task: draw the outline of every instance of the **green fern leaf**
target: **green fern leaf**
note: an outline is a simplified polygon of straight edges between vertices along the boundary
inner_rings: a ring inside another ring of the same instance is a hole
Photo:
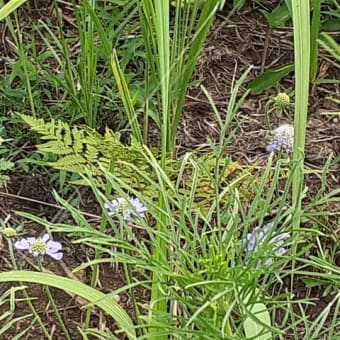
[[[87,162],[85,158],[80,155],[68,155],[66,156],[61,158],[55,162],[50,162],[47,164],[59,170],[63,170],[75,173],[82,174],[86,173],[87,169]]]
[[[38,145],[37,147],[39,151],[44,152],[49,152],[53,153],[57,155],[65,155],[73,153],[73,150],[70,148],[65,147],[65,144],[61,141],[55,140],[57,141],[50,141],[46,143]]]

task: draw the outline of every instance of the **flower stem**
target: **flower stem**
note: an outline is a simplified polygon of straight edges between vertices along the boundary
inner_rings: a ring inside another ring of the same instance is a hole
[[[97,281],[99,274],[99,268],[100,268],[99,264],[93,264],[93,270],[91,274],[90,286],[95,289],[97,282]],[[92,310],[92,306],[89,306],[86,310],[85,322],[84,327],[85,329],[89,328]],[[100,233],[105,233],[107,222],[107,217],[103,213],[99,229]],[[105,189],[105,195],[107,198],[110,194],[112,189],[112,184],[111,186],[110,181],[107,182]],[[94,261],[100,259],[102,252],[103,251],[97,248],[95,250],[95,256]],[[111,163],[110,167],[110,171],[113,171],[113,167]]]
[[[64,334],[66,339],[68,340],[72,340],[72,339],[62,318],[59,311],[52,294],[50,288],[47,286],[44,287],[48,298],[52,306],[54,312],[56,316]],[[40,258],[39,261],[39,267],[41,272],[44,272],[44,268],[43,267]]]

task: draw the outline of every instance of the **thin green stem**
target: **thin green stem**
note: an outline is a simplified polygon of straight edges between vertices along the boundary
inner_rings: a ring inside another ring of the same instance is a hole
[[[131,288],[129,290],[130,297],[132,302],[134,312],[136,320],[140,320],[140,318],[141,314],[139,309],[138,306],[134,289],[132,286],[132,277],[130,267],[128,264],[124,263],[123,265],[125,274],[125,276],[127,283]]]
[[[58,308],[56,304],[50,289],[48,286],[45,286],[44,288],[46,292],[48,298],[52,306],[54,312],[56,316],[64,334],[66,339],[68,340],[72,340],[72,339],[59,312]],[[39,267],[41,272],[45,272],[44,271],[40,258],[39,260]]]
[[[34,116],[36,116],[35,104],[34,101],[31,84],[29,72],[28,73],[27,59],[22,39],[22,35],[20,31],[20,29],[19,20],[17,15],[15,12],[16,27],[17,25],[18,35],[18,42],[19,40],[18,52],[24,71],[25,76],[26,84],[29,100],[30,105],[33,117]]]
[[[93,264],[93,270],[91,275],[90,286],[94,288],[96,287],[99,274],[99,268],[100,268],[99,264],[94,263],[96,264]],[[89,306],[86,311],[85,324],[85,329],[89,328],[92,310],[92,306]],[[103,214],[100,225],[99,229],[100,233],[105,233],[107,222],[107,217]],[[112,188],[110,181],[108,181],[105,190],[105,196],[109,198]],[[94,261],[100,259],[102,252],[100,249],[96,248]],[[113,170],[111,166],[110,171],[112,171]]]

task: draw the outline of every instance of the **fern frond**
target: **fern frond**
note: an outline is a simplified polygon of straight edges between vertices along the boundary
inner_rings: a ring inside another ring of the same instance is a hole
[[[146,184],[142,181],[126,163],[132,164],[142,170],[150,173],[148,164],[146,164],[143,147],[133,140],[131,145],[125,145],[120,142],[120,134],[112,131],[107,127],[103,136],[101,134],[87,126],[77,126],[71,127],[65,122],[52,120],[47,122],[40,118],[19,114],[19,115],[34,131],[38,132],[43,143],[37,146],[39,151],[52,153],[61,157],[55,162],[49,162],[48,165],[60,170],[81,174],[90,174],[101,188],[106,183],[105,171],[112,171],[118,176],[131,182],[134,188],[145,188]]]
[[[55,162],[48,162],[47,164],[57,169],[66,171],[74,173],[82,174],[86,173],[88,169],[88,165],[87,161],[83,156],[79,155],[68,155],[59,159]]]
[[[38,150],[44,152],[50,152],[57,155],[63,155],[72,154],[73,152],[73,150],[69,148],[66,148],[64,143],[61,141],[56,141],[50,141],[46,143],[38,145],[37,146]]]
[[[73,147],[74,153],[78,154],[83,152],[84,150],[84,139],[85,137],[84,132],[83,130],[79,130],[76,126],[72,128],[73,143]]]

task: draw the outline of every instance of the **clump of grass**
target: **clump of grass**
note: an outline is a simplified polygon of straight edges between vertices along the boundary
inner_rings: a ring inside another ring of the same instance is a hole
[[[238,100],[239,90],[249,71],[245,72],[234,87],[225,117],[220,116],[208,92],[203,88],[219,123],[221,134],[218,144],[210,144],[214,167],[208,166],[206,159],[189,154],[174,162],[175,137],[190,79],[218,5],[224,1],[187,2],[177,3],[174,16],[174,30],[170,29],[169,3],[161,0],[132,1],[119,17],[120,31],[138,11],[141,23],[147,66],[144,70],[143,96],[144,128],[140,127],[133,94],[124,70],[128,59],[119,60],[118,34],[110,34],[96,12],[96,3],[91,1],[79,6],[73,1],[82,54],[75,64],[65,36],[58,37],[47,24],[41,24],[38,32],[62,70],[60,78],[45,68],[45,75],[61,89],[76,107],[74,119],[80,114],[89,127],[98,123],[99,101],[103,89],[97,83],[97,66],[101,57],[106,61],[106,71],[111,67],[134,138],[138,145],[138,152],[149,172],[128,158],[118,160],[127,172],[142,178],[142,184],[157,189],[157,195],[147,195],[131,183],[131,178],[115,174],[112,159],[103,157],[105,145],[93,142],[101,136],[87,127],[86,149],[79,147],[80,151],[93,156],[95,166],[89,171],[85,165],[82,169],[83,182],[89,185],[103,210],[99,225],[90,223],[82,212],[55,193],[56,200],[73,215],[74,224],[53,223],[27,213],[18,214],[46,227],[50,231],[64,233],[83,248],[94,248],[95,257],[74,270],[92,269],[90,285],[50,274],[19,271],[0,273],[0,282],[24,281],[59,288],[87,299],[91,303],[87,306],[85,321],[79,334],[114,337],[111,331],[89,329],[94,304],[114,318],[123,332],[130,338],[166,339],[170,338],[255,338],[261,339],[283,338],[289,334],[299,340],[301,327],[309,340],[335,334],[340,322],[337,315],[340,307],[338,286],[339,274],[335,259],[335,247],[329,256],[320,245],[320,237],[324,235],[320,220],[338,215],[321,211],[327,203],[339,202],[339,190],[325,194],[325,172],[322,176],[322,188],[309,204],[304,206],[304,149],[306,126],[309,71],[309,60],[315,63],[315,54],[309,58],[309,1],[292,2],[295,46],[295,70],[296,76],[294,133],[291,126],[274,130],[274,142],[268,152],[284,148],[293,160],[279,159],[274,164],[274,155],[270,153],[266,166],[256,173],[237,167],[235,177],[226,177],[230,163],[223,154],[226,146],[235,135],[235,131],[228,135],[231,121],[247,96],[248,91]],[[294,294],[294,279],[302,275],[307,288],[322,283],[334,297],[322,313],[313,321],[308,320],[303,308],[313,301],[307,298],[297,300]],[[123,267],[127,284],[116,291],[105,295],[99,291],[100,264],[118,264]],[[60,245],[48,243],[45,236],[41,239],[28,239],[13,243],[19,248],[34,253],[46,253],[60,260]],[[36,104],[30,83],[29,64],[21,37],[8,19],[7,23],[18,46],[18,55],[24,63],[24,71],[32,114],[36,114]],[[161,132],[161,151],[157,155],[144,145],[148,131],[148,121],[151,116]],[[111,296],[129,293],[134,308],[135,324]],[[80,136],[78,128],[62,130],[60,122],[57,141],[65,139],[72,150],[76,142],[74,136]],[[49,289],[47,291],[56,317],[66,337],[70,337]],[[149,306],[141,305],[135,290],[141,287],[151,295]],[[275,108],[282,111],[289,105],[289,98],[281,96]],[[49,334],[40,317],[31,304],[32,312],[47,338]],[[1,296],[6,303],[11,298],[10,314],[13,310],[14,290]],[[275,292],[275,287],[288,280],[291,290]],[[14,270],[18,269],[10,238],[8,244]],[[100,186],[94,177],[98,168],[106,183]],[[6,227],[1,233],[8,238],[18,236]],[[64,26],[54,1],[60,32]],[[243,194],[242,182],[246,182],[248,195]],[[314,228],[304,229],[302,222],[312,224]],[[201,186],[202,173],[209,186]],[[311,70],[314,79],[316,70],[313,63]],[[314,31],[319,27],[316,17]],[[319,256],[310,255],[316,249]]]

